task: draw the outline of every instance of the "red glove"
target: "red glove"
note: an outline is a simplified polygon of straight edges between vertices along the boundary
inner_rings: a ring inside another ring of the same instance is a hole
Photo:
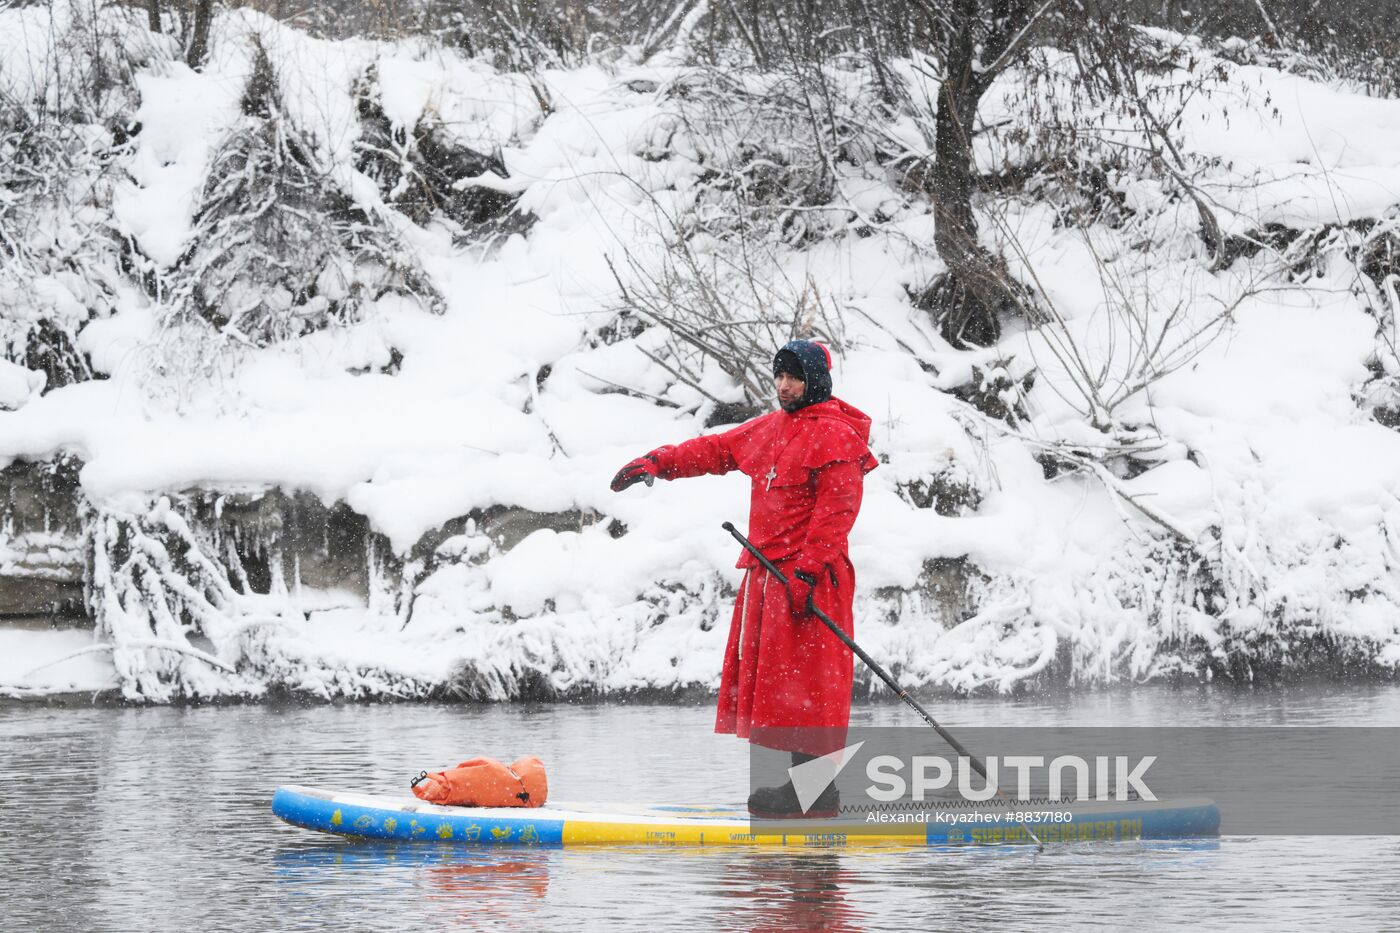
[[[626,464],[613,478],[610,485],[611,491],[620,492],[640,481],[644,481],[649,488],[659,474],[660,469],[657,459],[654,454],[649,453]]]
[[[812,597],[824,566],[800,559],[789,574],[788,591],[790,610],[794,619],[802,619],[811,614],[813,607]]]

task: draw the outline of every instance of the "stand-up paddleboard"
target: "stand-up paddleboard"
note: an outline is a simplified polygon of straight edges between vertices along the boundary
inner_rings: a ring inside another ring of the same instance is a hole
[[[1213,801],[1198,798],[1171,801],[1085,802],[1037,807],[1041,821],[1030,824],[1017,822],[1010,811],[982,810],[926,811],[920,820],[909,814],[885,813],[880,821],[864,824],[848,815],[842,820],[751,821],[744,810],[723,807],[594,805],[580,806],[553,804],[538,808],[472,808],[432,805],[411,796],[380,796],[291,786],[278,788],[272,802],[273,813],[290,825],[352,837],[396,841],[443,841],[463,844],[556,846],[607,845],[844,847],[990,844],[1034,842],[1028,824],[1042,843],[1096,840],[1179,839],[1218,835],[1220,813]]]

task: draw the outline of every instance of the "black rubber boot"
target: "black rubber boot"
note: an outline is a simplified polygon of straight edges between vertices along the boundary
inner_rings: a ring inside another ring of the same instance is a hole
[[[838,817],[840,808],[839,795],[834,783],[827,786],[806,812],[802,811],[795,789],[790,781],[778,786],[759,788],[752,793],[748,800],[748,810],[752,816],[765,819],[832,819]],[[793,751],[792,760],[794,766],[813,760],[816,756]]]
[[[835,819],[839,814],[840,806],[839,793],[834,785],[829,785],[806,812],[802,811],[796,792],[790,782],[774,787],[766,787],[755,790],[748,799],[748,809],[751,816],[764,819]]]

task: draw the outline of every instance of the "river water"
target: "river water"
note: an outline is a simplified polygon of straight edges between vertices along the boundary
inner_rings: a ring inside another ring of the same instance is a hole
[[[748,758],[743,743],[710,734],[710,705],[605,704],[510,706],[418,705],[254,706],[203,709],[0,706],[0,886],[0,930],[93,931],[302,930],[571,929],[860,930],[1093,925],[1150,929],[1185,923],[1202,930],[1242,924],[1281,928],[1315,924],[1337,929],[1400,929],[1400,837],[1239,837],[1188,843],[1110,843],[947,850],[802,851],[605,849],[484,851],[429,844],[395,846],[345,841],[280,824],[268,810],[274,786],[292,783],[405,793],[410,776],[475,755],[539,754],[550,766],[551,800],[737,803],[746,795]],[[1045,699],[930,700],[933,711],[956,733],[958,725],[1392,725],[1400,723],[1400,687],[1391,685],[1238,691],[1147,687]],[[913,724],[913,715],[900,705],[874,703],[857,706],[854,723],[877,725]]]

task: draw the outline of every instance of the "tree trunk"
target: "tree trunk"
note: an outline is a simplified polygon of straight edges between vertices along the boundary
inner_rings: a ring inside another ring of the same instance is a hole
[[[187,64],[192,68],[196,69],[201,66],[208,54],[208,41],[211,24],[213,0],[195,0],[193,25],[192,34],[187,56]]]
[[[162,32],[161,21],[161,13],[159,0],[147,0],[146,5],[148,17],[148,29],[152,32],[158,34]]]
[[[935,210],[935,248],[957,288],[945,288],[941,323],[944,336],[956,345],[993,342],[1000,334],[997,312],[1016,297],[1009,290],[1002,263],[978,244],[978,228],[972,204],[975,183],[973,176],[972,135],[977,107],[987,84],[974,71],[973,19],[977,0],[958,0],[963,27],[949,38],[945,60],[945,76],[939,91],[935,121],[934,162],[932,169],[932,194]]]
[[[1028,3],[994,2],[996,16],[983,15],[978,0],[956,0],[950,15],[955,27],[946,40],[943,58],[945,76],[940,86],[935,119],[934,157],[931,192],[935,210],[935,248],[948,270],[950,280],[942,290],[941,325],[944,336],[957,346],[967,343],[988,345],[1000,335],[999,312],[1023,305],[1021,290],[1011,279],[1003,260],[980,246],[972,200],[975,189],[972,138],[979,101],[994,79],[998,58],[1021,40],[1020,30],[1030,22]],[[981,49],[987,67],[978,70],[977,26],[988,20],[994,25]]]

